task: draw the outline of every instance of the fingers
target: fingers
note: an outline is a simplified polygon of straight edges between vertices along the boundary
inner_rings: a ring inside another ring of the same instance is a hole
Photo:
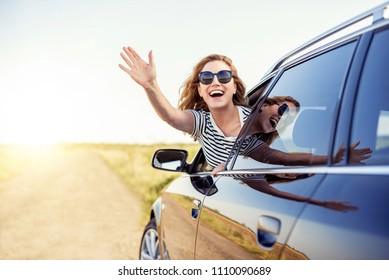
[[[135,60],[141,60],[141,58],[137,52],[132,48],[130,47],[126,47],[128,48],[124,48],[126,49],[128,53],[130,53],[132,58]]]
[[[219,170],[221,169],[216,168],[212,170],[211,173],[212,176],[218,176],[217,173],[222,170]]]
[[[218,172],[223,170],[225,166],[225,164],[223,163],[221,163],[212,170],[211,175],[216,176]]]
[[[357,147],[360,143],[359,139],[358,141],[350,145],[352,147],[350,148],[354,148]]]
[[[372,152],[372,150],[368,148],[363,148],[365,149],[360,149],[360,153],[363,154],[371,154]]]
[[[131,76],[132,71],[138,67],[137,65],[147,64],[141,59],[141,57],[139,55],[133,48],[129,47],[123,47],[123,52],[120,53],[120,55],[128,67],[125,66],[121,64],[119,64],[119,68],[120,68]]]
[[[351,202],[347,201],[326,201],[325,203],[324,201],[324,206],[331,209],[338,211],[345,212],[350,211],[354,211],[358,210],[358,207],[353,205],[349,204]]]
[[[123,50],[126,54],[131,60],[133,62],[137,60],[136,56],[138,56],[138,57],[140,56],[136,54],[135,50],[131,49],[133,48],[127,47],[123,47]],[[134,55],[135,54],[137,55]]]
[[[122,58],[131,69],[132,69],[137,62],[145,63],[139,55],[133,48],[129,47],[124,47],[122,48],[124,52],[121,52],[120,55]]]
[[[154,60],[153,53],[151,50],[148,55],[150,67],[151,65],[153,68],[154,64]]]
[[[129,49],[128,47],[123,47],[124,54],[122,51],[120,54],[120,55],[122,58],[130,68],[133,68],[134,64],[134,63],[136,60],[136,59]]]
[[[119,67],[120,68],[127,73],[128,73],[129,75],[131,70],[120,64],[118,65]]]
[[[211,174],[212,176],[216,176],[218,172],[222,170],[219,166],[215,167],[211,172]]]

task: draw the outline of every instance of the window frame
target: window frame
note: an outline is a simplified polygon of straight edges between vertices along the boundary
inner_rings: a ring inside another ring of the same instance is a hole
[[[255,102],[251,101],[253,112],[258,113],[258,106],[262,106],[264,100],[271,94],[274,87],[285,72],[294,67],[298,66],[319,56],[323,55],[336,49],[351,43],[356,42],[355,46],[351,53],[350,60],[346,66],[343,79],[339,91],[338,99],[334,111],[334,117],[332,121],[331,132],[331,136],[329,140],[327,156],[329,156],[329,160],[327,162],[327,166],[332,163],[332,159],[329,155],[333,154],[335,138],[337,134],[336,132],[338,119],[340,113],[341,101],[345,93],[345,87],[348,82],[348,77],[354,62],[355,55],[359,47],[361,36],[358,36],[338,43],[327,48],[323,49],[316,53],[311,53],[291,62],[280,68],[277,71],[266,77],[255,87],[248,94],[249,98],[254,95],[257,100]],[[236,161],[239,154],[232,149],[229,161],[227,161],[225,170],[234,170]],[[248,129],[251,125],[244,126],[240,132],[237,138],[238,139],[247,135]],[[258,170],[262,169],[266,170],[268,168],[257,167]],[[261,91],[262,87],[263,89],[261,94],[256,94],[256,92]],[[262,104],[258,101],[263,97]],[[278,168],[291,168],[287,167],[279,166]],[[240,144],[237,150],[240,150]],[[273,167],[270,169],[274,169],[274,165]]]

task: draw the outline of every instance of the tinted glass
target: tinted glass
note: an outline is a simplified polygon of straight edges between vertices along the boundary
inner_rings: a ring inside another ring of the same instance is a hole
[[[360,82],[352,131],[352,144],[360,140],[360,146],[364,147],[368,147],[373,150],[371,158],[364,161],[367,164],[378,164],[389,163],[389,53],[388,49],[389,43],[389,29],[376,33],[373,39],[368,53]]]
[[[249,163],[253,167],[265,167],[264,163],[268,164],[295,165],[326,164],[330,141],[332,137],[332,127],[336,113],[337,103],[341,94],[342,87],[345,77],[356,43],[352,42],[306,61],[285,71],[270,93],[269,97],[274,98],[278,96],[290,96],[300,104],[296,107],[287,102],[290,108],[280,117],[278,108],[286,102],[275,98],[276,104],[268,105],[274,107],[273,113],[268,114],[268,107],[263,107],[256,117],[254,108],[252,115],[255,120],[250,131],[255,131],[254,126],[261,122],[275,127],[277,134],[275,140],[268,140],[269,147],[289,154],[298,152],[305,153],[303,157],[299,159],[294,156],[283,158],[283,155],[279,154],[273,158],[273,153],[268,153],[266,159],[256,158],[256,164]],[[257,134],[264,142],[268,137],[270,133],[259,133]],[[247,167],[239,164],[244,161],[243,157],[236,162],[236,168]],[[249,159],[253,154],[264,153],[263,149],[250,152]],[[309,158],[308,152],[321,157]],[[247,156],[242,148],[240,154]]]

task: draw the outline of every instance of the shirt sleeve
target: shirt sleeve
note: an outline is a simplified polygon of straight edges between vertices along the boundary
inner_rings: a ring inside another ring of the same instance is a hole
[[[202,111],[190,110],[189,111],[193,113],[194,119],[194,128],[191,135],[196,141],[203,133],[205,124],[205,116]]]

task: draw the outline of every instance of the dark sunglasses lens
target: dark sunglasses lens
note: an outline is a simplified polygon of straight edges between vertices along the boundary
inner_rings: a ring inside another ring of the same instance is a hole
[[[281,116],[289,109],[288,105],[285,103],[279,107],[278,111],[278,115]]]
[[[200,73],[199,77],[199,81],[203,84],[208,85],[212,83],[213,79],[214,76],[212,72],[207,71],[205,72]]]
[[[222,70],[221,72],[220,70],[217,74],[218,81],[221,83],[225,83],[223,84],[230,82],[232,77],[232,73],[230,71]]]

